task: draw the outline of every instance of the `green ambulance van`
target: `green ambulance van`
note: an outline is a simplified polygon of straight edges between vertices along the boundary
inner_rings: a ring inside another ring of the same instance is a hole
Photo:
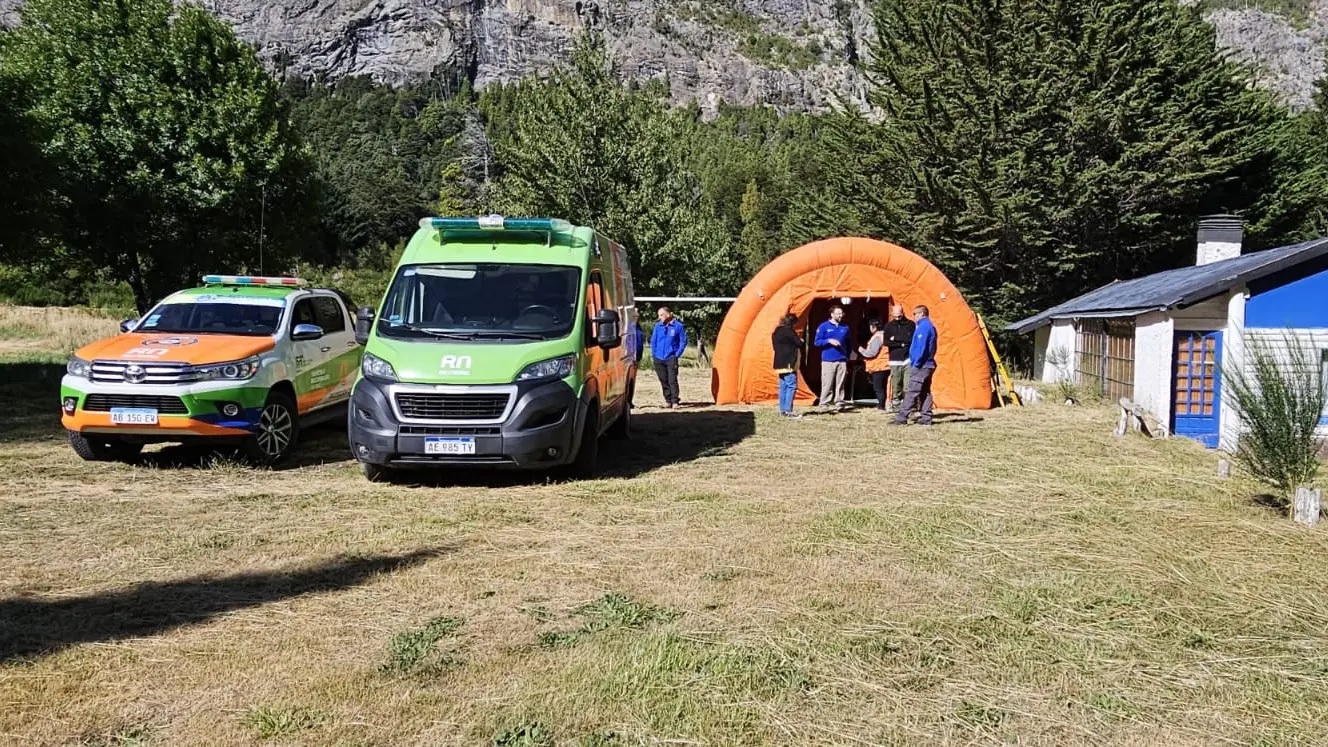
[[[627,250],[593,229],[553,218],[507,218],[492,215],[475,218],[425,218],[407,246],[378,310],[363,308],[357,312],[356,336],[366,347],[347,416],[350,448],[369,480],[386,479],[401,469],[487,467],[541,470],[560,468],[582,477],[594,473],[601,435],[624,438],[630,436],[630,402],[636,379],[634,324],[637,316]]]

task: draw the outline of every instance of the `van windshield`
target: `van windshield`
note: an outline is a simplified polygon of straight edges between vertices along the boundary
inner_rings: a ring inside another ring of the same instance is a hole
[[[581,273],[577,267],[502,263],[430,263],[400,266],[390,287],[378,320],[378,333],[386,337],[415,339],[428,338],[456,339],[531,340],[555,339],[567,336],[575,325]]]

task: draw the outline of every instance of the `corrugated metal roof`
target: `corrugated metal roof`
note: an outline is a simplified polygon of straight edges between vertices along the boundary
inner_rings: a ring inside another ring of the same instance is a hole
[[[1024,333],[1049,323],[1055,319],[1091,316],[1132,316],[1151,311],[1191,305],[1252,281],[1328,254],[1328,237],[1298,244],[1255,252],[1208,264],[1178,268],[1131,280],[1113,282],[1006,327],[1007,331]]]

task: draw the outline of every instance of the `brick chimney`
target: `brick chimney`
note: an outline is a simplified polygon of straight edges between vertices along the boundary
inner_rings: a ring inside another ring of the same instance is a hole
[[[1196,265],[1203,265],[1240,256],[1242,251],[1243,223],[1239,216],[1222,214],[1203,216],[1198,220]]]

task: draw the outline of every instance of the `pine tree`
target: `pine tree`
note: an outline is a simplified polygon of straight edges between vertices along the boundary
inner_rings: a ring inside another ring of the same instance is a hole
[[[914,0],[876,3],[870,100],[884,115],[879,123],[843,116],[837,128],[844,162],[864,165],[838,181],[834,189],[860,202],[864,225],[922,253],[946,271],[995,326],[1107,282],[1193,262],[1193,221],[1204,212],[1255,210],[1274,152],[1268,134],[1285,119],[1270,96],[1249,86],[1248,71],[1218,57],[1213,32],[1196,10],[1169,0]],[[1249,214],[1251,225],[1261,226],[1261,215]]]
[[[503,213],[549,215],[592,226],[626,245],[632,258],[637,293],[699,295],[735,292],[741,281],[737,251],[695,173],[686,168],[696,126],[681,112],[669,112],[657,86],[633,91],[621,84],[616,66],[599,35],[592,32],[581,36],[566,63],[544,80],[527,80],[518,84],[519,96],[508,92],[492,94],[483,107],[495,126],[491,131],[501,177],[494,203]]]

